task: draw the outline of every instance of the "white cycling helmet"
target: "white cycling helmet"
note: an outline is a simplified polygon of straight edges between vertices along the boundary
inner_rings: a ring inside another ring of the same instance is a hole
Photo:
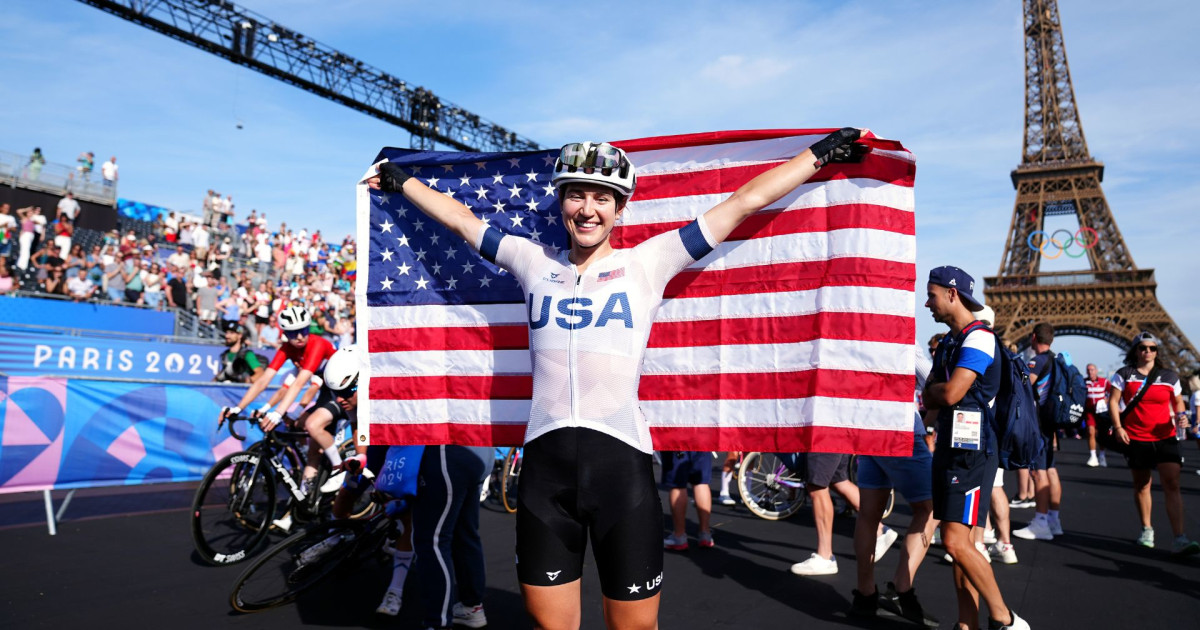
[[[308,310],[301,306],[289,306],[281,311],[278,315],[278,322],[281,329],[285,331],[294,331],[306,329],[310,326],[312,320]]]
[[[565,144],[556,160],[551,183],[560,194],[565,185],[573,183],[587,183],[603,185],[614,189],[627,199],[631,197],[636,187],[636,170],[624,151],[607,143],[582,142]]]
[[[323,374],[326,387],[335,392],[344,392],[356,388],[361,368],[364,362],[364,358],[358,347],[354,345],[350,345],[335,352],[327,361]]]

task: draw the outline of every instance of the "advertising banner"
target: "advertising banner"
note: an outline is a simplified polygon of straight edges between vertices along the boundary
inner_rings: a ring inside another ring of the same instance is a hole
[[[246,388],[215,385],[151,384],[13,376],[0,378],[0,493],[37,490],[199,480],[218,458],[244,448],[242,443],[215,429],[221,406],[235,404]],[[262,437],[255,429],[249,431],[251,441]]]
[[[171,343],[167,344],[145,341],[24,331],[0,327],[0,373],[19,376],[72,376],[211,383],[220,368],[219,356],[224,347],[212,345]]]

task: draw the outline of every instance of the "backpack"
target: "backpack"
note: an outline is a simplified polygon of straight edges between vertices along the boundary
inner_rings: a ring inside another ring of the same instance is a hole
[[[1047,400],[1047,409],[1043,412],[1047,421],[1047,428],[1053,429],[1070,427],[1078,424],[1083,415],[1084,407],[1087,400],[1087,390],[1086,383],[1078,369],[1072,363],[1068,353],[1057,353],[1052,360],[1052,374],[1050,384],[1050,390]]]
[[[1028,371],[1024,360],[1010,353],[996,337],[995,357],[1000,366],[1001,382],[993,407],[993,425],[997,438],[997,450],[1001,468],[1008,470],[1030,469],[1042,455],[1044,443],[1040,429],[1036,395],[1030,382]],[[980,322],[976,322],[963,330],[963,335],[983,327],[994,335],[993,331]]]

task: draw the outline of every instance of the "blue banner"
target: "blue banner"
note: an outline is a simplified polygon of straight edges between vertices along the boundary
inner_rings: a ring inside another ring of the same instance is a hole
[[[0,377],[0,493],[57,488],[67,488],[198,480],[220,456],[243,449],[243,443],[216,429],[216,421],[222,406],[235,404],[245,392],[245,386],[197,385],[165,385],[36,377]],[[249,439],[256,440],[262,435],[251,429]]]
[[[25,376],[74,376],[211,383],[220,368],[220,355],[224,350],[223,346],[197,344],[159,343],[111,338],[85,337],[51,333],[33,333],[0,327],[0,373]]]
[[[175,331],[175,321],[173,313],[129,306],[123,306],[30,297],[0,297],[0,322],[42,326],[132,333],[148,335],[173,335]]]

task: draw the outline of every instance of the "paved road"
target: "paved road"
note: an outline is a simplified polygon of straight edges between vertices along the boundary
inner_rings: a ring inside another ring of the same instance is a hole
[[[181,486],[133,491],[97,491],[75,498],[56,537],[47,536],[39,495],[0,496],[0,627],[112,627],[119,623],[180,628],[285,628],[300,624],[339,627],[415,627],[418,583],[410,579],[406,608],[399,622],[372,615],[389,575],[383,566],[368,566],[312,594],[298,604],[254,615],[236,615],[227,606],[228,589],[241,568],[213,568],[194,559],[187,527],[189,491]],[[1104,470],[1083,467],[1086,452],[1080,442],[1068,441],[1059,461],[1067,494],[1062,515],[1067,534],[1051,542],[1016,541],[1020,564],[994,567],[1008,603],[1037,628],[1067,629],[1200,627],[1200,556],[1178,561],[1162,548],[1169,532],[1161,499],[1156,493],[1154,518],[1161,549],[1145,550],[1130,543],[1138,529],[1129,490],[1129,474],[1121,461]],[[667,554],[661,628],[691,630],[714,627],[839,628],[857,625],[844,616],[854,582],[850,518],[837,520],[834,547],[841,569],[838,575],[807,579],[789,574],[788,567],[814,550],[815,534],[808,509],[783,522],[766,522],[744,510],[717,507],[714,515],[717,549]],[[491,629],[527,628],[512,567],[513,517],[487,508],[481,517],[490,584],[485,602]],[[925,606],[949,627],[955,612],[950,570],[936,547],[918,574],[918,589]],[[1200,537],[1200,477],[1188,463],[1183,482],[1189,532]],[[595,573],[590,564],[584,579],[584,628],[603,628]],[[882,586],[895,569],[898,555],[893,549],[879,562],[878,581]],[[902,530],[908,517],[900,505],[887,523]],[[906,628],[907,624],[884,618],[867,627]],[[1032,510],[1015,510],[1014,521],[1020,527]]]

